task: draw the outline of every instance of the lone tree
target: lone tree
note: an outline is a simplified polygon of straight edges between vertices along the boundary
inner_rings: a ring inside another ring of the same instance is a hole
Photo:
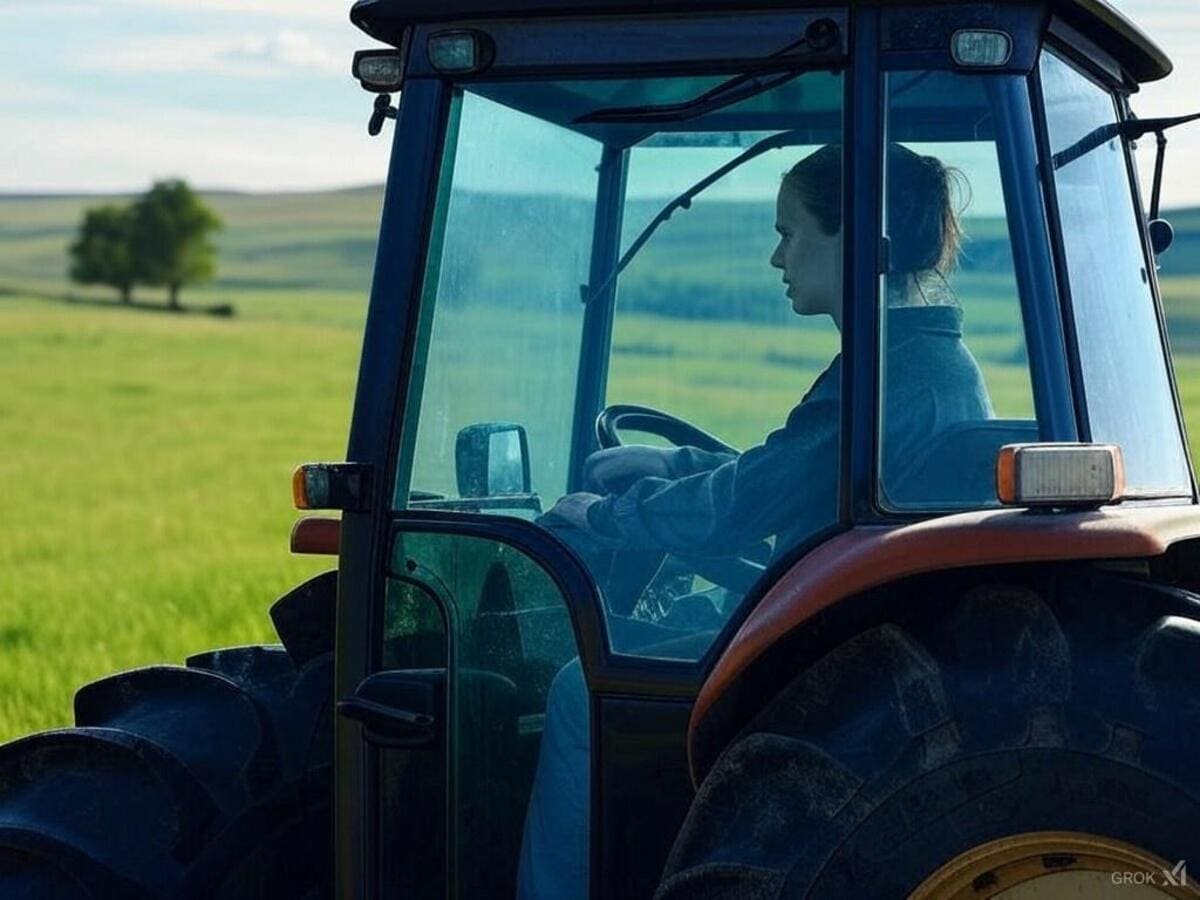
[[[206,281],[215,274],[216,249],[209,239],[211,234],[221,227],[221,220],[184,181],[170,180],[157,183],[133,205],[132,247],[137,281],[167,287],[170,307],[176,309],[180,306],[178,296],[182,286]]]
[[[132,249],[133,216],[131,208],[107,205],[86,210],[78,238],[70,247],[71,264],[70,277],[78,283],[107,285],[118,289],[123,304],[131,302],[136,270]]]

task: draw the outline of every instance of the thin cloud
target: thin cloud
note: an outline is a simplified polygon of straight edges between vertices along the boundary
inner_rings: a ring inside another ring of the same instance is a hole
[[[114,9],[143,9],[154,12],[177,10],[191,14],[224,13],[270,17],[278,21],[291,21],[298,20],[346,23],[352,3],[335,0],[106,0],[102,3],[76,0],[4,0],[0,7],[0,18],[54,15],[59,17],[68,15],[72,17],[101,18],[112,14]]]
[[[297,189],[331,187],[384,180],[390,142],[384,137],[372,139],[366,135],[365,123],[301,120],[276,115],[200,113],[188,110],[141,107],[113,115],[112,110],[65,119],[48,112],[5,114],[7,140],[0,142],[0,191],[125,191],[142,189],[158,177],[181,176],[203,188]]]
[[[36,2],[36,0],[6,0],[0,7],[0,20],[9,19],[24,21],[37,17],[55,16],[59,18],[68,17],[73,20],[84,18],[99,18],[102,14],[94,3],[75,2],[75,0],[64,2],[53,0],[46,2]]]
[[[269,36],[160,36],[94,54],[85,64],[93,70],[126,74],[196,73],[238,77],[292,77],[296,70],[326,74],[346,74],[349,56],[342,48],[322,41],[308,33],[294,29],[283,29]]]
[[[335,0],[108,0],[108,2],[121,5],[146,7],[158,10],[167,9],[180,9],[192,12],[235,12],[239,14],[254,14],[274,17],[285,21],[291,19],[305,19],[346,23],[352,3]]]
[[[47,83],[26,81],[22,79],[11,78],[0,75],[0,110],[31,108],[39,109],[51,104],[76,104],[79,98],[76,92]]]
[[[293,30],[284,30],[269,39],[253,38],[247,39],[224,54],[224,58],[230,61],[263,64],[273,67],[279,65],[314,71],[344,73],[347,69],[346,60],[321,44],[309,34]]]
[[[21,19],[50,16],[76,23],[109,18],[122,11],[170,12],[177,11],[200,17],[212,14],[220,16],[235,12],[241,20],[251,17],[285,23],[295,22],[335,24],[348,27],[351,3],[338,0],[105,0],[99,1],[67,0],[1,0],[0,5],[0,19]]]

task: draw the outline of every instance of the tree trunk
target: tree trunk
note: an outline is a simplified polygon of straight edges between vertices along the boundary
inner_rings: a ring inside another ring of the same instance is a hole
[[[130,304],[132,301],[132,285],[122,285],[120,288],[120,296],[122,304]]]
[[[169,285],[169,308],[177,310],[181,308],[178,297],[180,288],[179,283],[173,283]]]

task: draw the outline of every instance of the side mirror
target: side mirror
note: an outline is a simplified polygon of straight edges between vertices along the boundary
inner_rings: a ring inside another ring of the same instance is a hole
[[[1153,251],[1156,256],[1161,255],[1167,251],[1173,243],[1175,235],[1173,227],[1166,219],[1156,218],[1148,223],[1149,235]]]
[[[464,498],[485,497],[504,495],[527,494],[531,491],[530,467],[527,434],[521,425],[509,423],[482,423],[464,427],[458,434],[456,442],[456,471],[459,495]]]

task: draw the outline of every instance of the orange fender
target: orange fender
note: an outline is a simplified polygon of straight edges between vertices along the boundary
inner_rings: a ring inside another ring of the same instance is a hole
[[[1200,536],[1200,505],[1116,507],[1084,512],[1038,513],[1021,510],[976,511],[896,526],[859,526],[838,535],[803,557],[770,589],[742,625],[709,674],[694,705],[689,728],[688,749],[694,782],[705,774],[697,769],[697,744],[701,739],[707,747],[724,745],[710,727],[713,712],[730,696],[730,689],[773,644],[799,628],[823,610],[864,591],[909,576],[943,570],[986,565],[1075,560],[1144,558],[1162,555],[1175,542]]]
[[[326,555],[338,555],[340,551],[340,520],[320,517],[306,517],[297,521],[293,527],[290,539],[290,551],[297,554]]]

